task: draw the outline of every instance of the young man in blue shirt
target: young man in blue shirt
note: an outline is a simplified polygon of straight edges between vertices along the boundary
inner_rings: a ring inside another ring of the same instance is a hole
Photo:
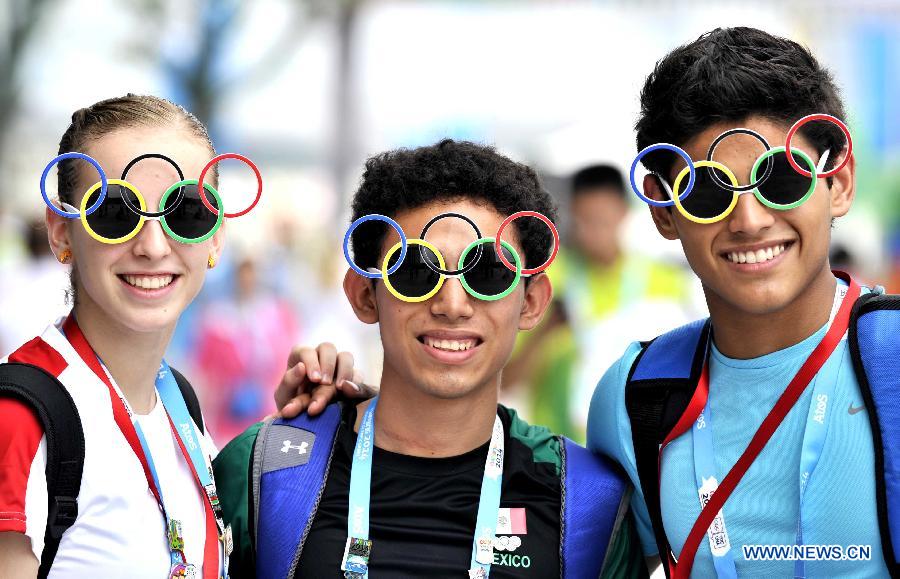
[[[792,136],[791,147],[805,152],[820,174],[839,169],[827,178],[807,179],[790,166],[784,153],[770,155],[774,165],[768,184],[759,184],[761,196],[742,194],[727,214],[732,193],[711,181],[707,167],[697,167],[695,188],[679,207],[650,207],[653,220],[662,237],[680,242],[690,266],[701,280],[710,312],[711,336],[708,357],[708,401],[695,423],[665,446],[660,458],[659,501],[665,536],[677,560],[701,509],[701,495],[708,497],[737,461],[789,383],[825,335],[847,285],[832,274],[828,257],[832,221],[848,213],[855,196],[855,166],[845,135],[835,123],[810,122]],[[693,564],[691,577],[772,576],[887,577],[878,526],[873,438],[845,335],[743,476],[707,535],[702,537]],[[730,170],[742,186],[760,178],[768,161],[757,162],[769,147],[784,146],[793,123],[810,114],[847,118],[834,80],[807,49],[792,41],[749,28],[716,29],[664,56],[646,82],[641,93],[641,114],[636,126],[638,150],[660,142],[679,146],[695,161],[707,159],[712,143],[727,130],[751,129],[726,135],[714,149],[714,159]],[[645,556],[659,561],[660,553],[648,509],[655,489],[641,488],[625,389],[643,346],[635,341],[601,379],[593,397],[588,424],[588,448],[615,458],[627,471],[636,488],[632,501]],[[800,568],[794,560],[755,560],[742,548],[749,545],[796,545],[870,545],[869,560],[809,560]],[[683,193],[688,181],[684,162],[669,150],[645,155],[642,160],[651,173],[638,185],[649,199],[663,202]],[[766,202],[808,187],[812,194],[791,209],[776,209]],[[807,168],[798,152],[794,161]]]

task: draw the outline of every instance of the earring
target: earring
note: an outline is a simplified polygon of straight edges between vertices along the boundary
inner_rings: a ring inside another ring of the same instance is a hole
[[[72,253],[70,249],[63,249],[57,257],[59,263],[63,264],[67,264],[71,262]]]
[[[216,263],[216,259],[214,255],[210,254],[208,258],[208,269],[212,269],[215,267]]]

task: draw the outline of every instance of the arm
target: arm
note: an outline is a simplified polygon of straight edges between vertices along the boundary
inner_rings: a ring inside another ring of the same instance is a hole
[[[0,577],[18,579],[23,578],[34,579],[37,575],[47,513],[46,508],[47,498],[45,471],[46,454],[41,447],[43,429],[32,408],[14,398],[0,398]],[[28,494],[36,500],[26,502]]]
[[[0,532],[0,576],[9,579],[36,579],[39,568],[39,562],[32,551],[30,540],[26,535],[16,532]]]

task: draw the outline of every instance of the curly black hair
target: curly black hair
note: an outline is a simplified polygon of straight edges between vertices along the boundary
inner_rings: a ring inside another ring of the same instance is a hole
[[[739,122],[754,114],[790,125],[803,116],[814,113],[826,113],[845,121],[845,113],[839,91],[830,72],[820,65],[808,49],[791,40],[749,27],[715,29],[672,51],[659,61],[646,80],[641,93],[641,113],[636,125],[638,150],[659,142],[682,145],[712,125],[722,121]],[[843,133],[831,123],[808,123],[799,130],[822,154],[827,148],[832,151],[831,160],[836,159],[846,143]],[[652,172],[667,175],[677,157],[668,151],[658,151],[645,156],[642,163]]]
[[[537,211],[556,223],[557,212],[554,202],[543,188],[535,171],[500,154],[492,147],[471,142],[445,139],[436,144],[412,149],[401,148],[376,155],[367,160],[360,185],[352,200],[352,221],[371,213],[391,216],[432,203],[468,199],[487,203],[502,215],[507,216],[521,210]],[[510,225],[515,228],[524,250],[525,268],[536,267],[545,261],[552,250],[553,238],[549,228],[538,219],[521,218]],[[353,233],[351,240],[355,263],[362,268],[375,267],[389,226],[381,222],[370,221],[362,224]],[[412,238],[420,232],[406,232]],[[489,237],[496,232],[482,232]]]

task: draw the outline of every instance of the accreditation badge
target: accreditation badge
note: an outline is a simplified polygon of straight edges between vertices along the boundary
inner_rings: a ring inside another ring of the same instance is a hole
[[[168,535],[170,551],[183,551],[184,547],[184,543],[182,525],[180,521],[175,519],[170,519],[168,525],[168,530],[167,535]]]
[[[485,565],[489,565],[493,563],[493,545],[494,539],[487,536],[483,536],[477,540],[477,544],[476,561],[481,564]]]
[[[197,579],[197,575],[196,566],[182,563],[178,563],[173,565],[170,571],[169,579]]]
[[[371,555],[372,541],[358,538],[348,537],[341,565],[341,570],[343,570],[345,579],[362,579],[367,575],[369,559]]]
[[[487,574],[484,568],[478,567],[480,568],[470,569],[468,572],[469,579],[487,579]]]

